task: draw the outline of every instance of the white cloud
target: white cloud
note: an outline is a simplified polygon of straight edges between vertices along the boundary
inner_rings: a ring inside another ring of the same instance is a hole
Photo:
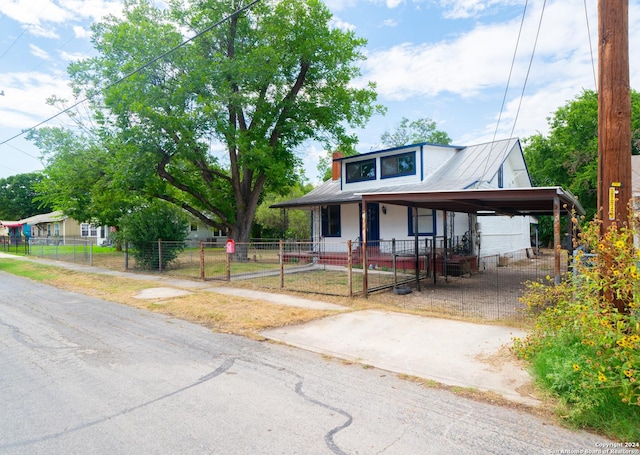
[[[396,20],[392,19],[388,19],[384,21],[383,22],[383,26],[388,27],[395,27],[399,24],[398,23]]]
[[[71,90],[64,74],[49,74],[33,72],[31,73],[0,73],[0,84],[4,89],[5,95],[0,106],[0,128],[15,128],[24,129],[41,122],[55,113],[55,109],[44,102],[54,94],[62,98],[71,98]]]
[[[46,23],[53,23],[62,24],[85,19],[98,20],[108,14],[120,14],[122,7],[122,0],[4,0],[0,5],[0,12],[22,24],[39,25]]]
[[[339,29],[345,31],[352,31],[356,29],[355,25],[343,21],[339,18],[334,16],[331,21],[330,23],[330,27],[337,29]]]
[[[79,61],[79,60],[87,58],[89,56],[85,53],[79,52],[72,53],[64,51],[60,51],[59,54],[60,58],[65,61]]]
[[[90,29],[80,26],[74,26],[73,29],[74,34],[76,38],[81,39],[90,38],[92,33]]]
[[[398,6],[403,3],[404,3],[404,0],[386,0],[386,4],[388,8],[392,9]]]
[[[436,43],[405,43],[371,53],[363,66],[364,79],[376,81],[379,95],[396,100],[400,100],[418,96],[430,97],[449,92],[464,97],[474,97],[486,88],[506,86],[520,25],[520,18],[511,21],[487,25],[477,25],[473,30]],[[588,40],[584,17],[569,14],[569,7],[562,1],[547,6],[542,30],[539,37],[528,83],[532,86],[548,84],[552,80],[565,80],[570,84],[577,79],[583,80],[592,74]],[[540,11],[531,10],[523,29],[511,83],[516,87],[524,82],[535,40]]]
[[[452,19],[462,19],[476,16],[493,8],[501,5],[505,6],[522,4],[522,1],[516,0],[441,0],[440,4],[444,10],[443,15],[445,18]]]
[[[31,50],[32,55],[33,55],[44,60],[50,60],[50,56],[48,52],[47,52],[41,48],[33,44],[30,44],[29,46]]]

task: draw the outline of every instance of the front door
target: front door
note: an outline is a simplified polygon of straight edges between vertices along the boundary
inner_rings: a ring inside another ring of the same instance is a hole
[[[367,203],[367,212],[366,216],[367,220],[367,226],[366,235],[368,246],[379,246],[380,234],[380,215],[379,217],[380,210],[379,203]],[[362,232],[362,219],[360,216],[360,221],[359,225],[360,229],[360,232]],[[359,212],[362,213],[362,206],[360,203],[359,208]]]

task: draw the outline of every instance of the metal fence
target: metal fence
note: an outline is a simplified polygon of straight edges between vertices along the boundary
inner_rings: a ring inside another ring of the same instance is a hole
[[[142,251],[135,251],[124,246],[120,252],[114,247],[99,246],[87,239],[77,239],[64,245],[34,237],[29,244],[29,254],[48,258],[116,269],[160,273],[190,279],[231,282],[235,285],[274,290],[286,290],[337,296],[354,296],[373,295],[401,308],[483,319],[522,319],[526,306],[520,302],[526,281],[542,280],[554,274],[554,256],[550,249],[534,255],[532,250],[507,255],[478,257],[459,254],[433,246],[428,239],[419,241],[375,241],[364,248],[360,242],[319,242],[257,241],[235,244],[233,252],[216,242],[154,242]],[[567,255],[563,251],[562,274],[567,272]]]
[[[21,237],[11,236],[0,236],[0,245],[3,252],[19,254],[27,254],[28,250],[28,244],[23,241]]]

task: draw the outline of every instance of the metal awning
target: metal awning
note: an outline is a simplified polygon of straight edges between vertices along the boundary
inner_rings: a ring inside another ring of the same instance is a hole
[[[540,215],[554,215],[554,203],[559,202],[561,212],[569,212],[573,210],[578,214],[585,214],[584,209],[574,195],[560,187],[542,187],[540,188],[479,189],[474,189],[455,191],[399,192],[385,193],[381,192],[360,194],[362,201],[368,203],[373,202],[467,213],[509,215],[513,216]]]

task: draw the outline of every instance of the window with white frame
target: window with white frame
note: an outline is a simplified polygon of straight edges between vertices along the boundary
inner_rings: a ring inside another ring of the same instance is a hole
[[[81,223],[81,237],[97,237],[97,229],[93,224],[87,223]]]

